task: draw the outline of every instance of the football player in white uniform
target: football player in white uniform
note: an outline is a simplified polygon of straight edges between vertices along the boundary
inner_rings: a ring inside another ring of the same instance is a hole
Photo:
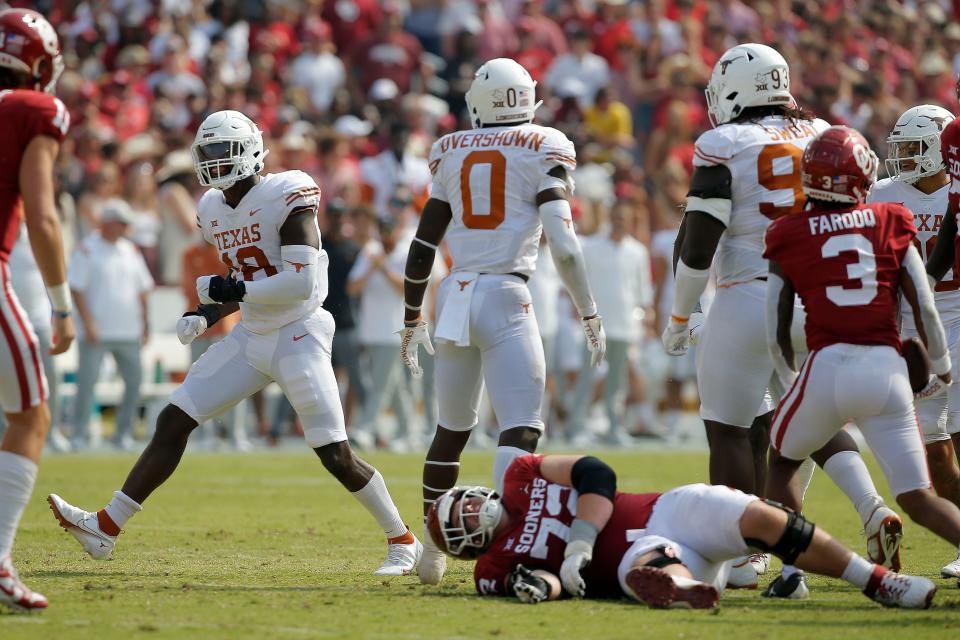
[[[212,113],[202,122],[192,149],[200,184],[211,187],[199,201],[197,222],[206,241],[217,247],[232,276],[203,276],[196,281],[201,305],[180,319],[177,329],[181,342],[188,344],[222,317],[240,309],[241,323],[193,364],[183,384],[173,392],[168,406],[159,414],[155,434],[124,483],[104,509],[93,513],[80,510],[53,493],[47,498],[56,517],[94,559],[108,558],[126,521],[141,510],[141,503],[175,471],[193,429],[275,381],[298,413],[304,427],[304,437],[324,466],[377,520],[387,535],[388,555],[375,575],[405,575],[415,570],[422,547],[403,522],[378,471],[354,455],[348,443],[337,386],[330,360],[335,321],[320,305],[327,294],[327,256],[321,249],[317,218],[320,190],[310,176],[297,170],[259,176],[266,155],[260,131],[250,119],[235,110]]]
[[[938,232],[947,210],[950,182],[941,153],[940,134],[954,116],[942,107],[927,104],[913,107],[900,116],[887,139],[888,155],[886,166],[890,177],[876,182],[866,202],[896,202],[904,205],[913,212],[917,235],[914,241],[925,262],[934,249]],[[945,393],[917,402],[917,414],[923,433],[931,479],[938,494],[960,506],[960,472],[957,468],[951,434],[960,432],[960,385],[951,385]],[[933,289],[936,306],[947,334],[951,353],[955,353],[960,343],[960,276],[951,268]],[[918,336],[910,305],[901,305],[903,338]],[[953,374],[955,380],[960,373],[955,362]]]
[[[437,345],[435,371],[440,420],[423,468],[424,514],[436,498],[456,484],[461,453],[476,422],[481,391],[485,383],[500,431],[493,472],[495,486],[500,489],[504,472],[514,458],[534,451],[544,427],[541,414],[545,375],[544,354],[527,281],[535,267],[541,232],[545,232],[557,270],[579,313],[594,367],[604,358],[605,337],[588,282],[579,242],[574,232],[568,196],[573,186],[569,174],[576,166],[574,145],[559,131],[532,123],[535,110],[535,83],[523,67],[511,59],[491,59],[478,69],[466,99],[474,130],[451,133],[434,142],[429,159],[433,177],[432,190],[409,253],[405,276],[405,326],[402,332],[401,357],[415,376],[422,375],[418,362],[418,348],[422,345],[430,354],[434,351],[420,309],[438,245],[446,237],[453,263],[451,274],[441,283],[437,298]],[[438,584],[445,569],[444,556],[427,537],[419,574],[423,583]]]
[[[716,270],[717,292],[697,341],[697,375],[702,411],[710,449],[710,483],[730,486],[748,493],[764,493],[769,427],[773,407],[766,389],[782,395],[765,338],[767,260],[762,257],[765,231],[772,220],[802,210],[805,201],[800,180],[800,159],[807,144],[829,125],[797,108],[790,91],[789,67],[782,55],[765,44],[740,44],[726,51],[716,63],[706,91],[709,115],[715,128],[702,134],[695,143],[694,172],[675,250],[674,301],[663,341],[668,354],[678,356],[687,352],[691,333],[690,319],[708,282],[711,262]],[[880,524],[900,519],[882,503],[853,440],[843,431],[812,457],[857,505],[870,540],[877,536]],[[801,574],[789,569],[764,592],[764,596],[801,598],[808,593]],[[766,561],[759,556],[754,563],[737,561],[730,586],[756,586],[758,574],[766,570]],[[797,309],[793,331],[796,344],[803,344],[803,310]],[[871,552],[872,561],[889,564],[891,558]]]

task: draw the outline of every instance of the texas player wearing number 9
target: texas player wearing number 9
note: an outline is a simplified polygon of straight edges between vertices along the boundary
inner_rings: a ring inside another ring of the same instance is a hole
[[[97,514],[79,510],[52,493],[48,499],[59,522],[95,560],[109,558],[121,528],[141,507],[141,503],[174,472],[195,426],[228,410],[272,381],[277,383],[303,422],[305,440],[326,467],[376,519],[387,535],[388,555],[375,575],[404,575],[415,571],[422,547],[401,519],[378,470],[353,455],[347,439],[339,395],[331,363],[334,318],[320,306],[327,294],[327,256],[321,249],[317,215],[321,192],[312,178],[298,170],[260,176],[266,155],[260,130],[249,118],[233,110],[210,114],[199,127],[192,151],[199,181],[210,188],[199,201],[197,221],[205,239],[221,253],[221,259],[232,271],[231,277],[203,276],[196,281],[201,305],[181,318],[177,330],[182,343],[187,344],[222,317],[240,309],[242,319],[225,338],[208,349],[192,366],[183,384],[173,392],[168,406],[159,414],[155,435],[113,499]]]
[[[430,153],[433,186],[410,251],[405,272],[405,326],[401,331],[401,357],[413,374],[419,377],[418,346],[433,350],[420,309],[438,245],[445,236],[454,265],[438,290],[436,337],[438,341],[435,374],[440,420],[423,468],[424,513],[436,497],[456,483],[460,455],[476,422],[480,396],[485,383],[501,431],[492,471],[497,488],[508,465],[515,456],[534,451],[544,427],[540,414],[544,390],[545,365],[541,339],[526,281],[534,271],[541,232],[545,234],[561,278],[580,315],[594,367],[602,360],[606,342],[590,289],[568,201],[573,185],[568,173],[576,167],[574,146],[561,131],[533,124],[536,84],[521,65],[507,58],[490,60],[479,68],[465,97],[474,130],[451,133],[435,142]],[[419,573],[422,582],[436,584],[442,579],[445,558],[427,539]]]
[[[40,358],[38,338],[10,284],[9,256],[25,220],[34,255],[52,304],[54,336],[51,356],[68,350],[74,334],[59,220],[55,206],[54,163],[69,126],[69,115],[63,103],[51,94],[63,67],[56,29],[39,13],[22,8],[0,11],[0,138],[4,147],[0,157],[0,405],[9,426],[0,448],[0,603],[16,610],[38,610],[48,607],[47,599],[24,586],[12,564],[11,553],[20,518],[33,490],[39,459],[51,418],[46,402],[47,384]]]
[[[848,127],[830,127],[807,146],[802,159],[801,174],[808,205],[804,212],[775,220],[766,232],[764,255],[770,262],[767,302],[767,343],[788,391],[774,418],[770,441],[780,455],[771,459],[766,496],[800,512],[802,496],[793,479],[802,461],[829,441],[849,419],[856,422],[883,468],[892,493],[912,519],[953,544],[960,545],[960,508],[933,493],[905,362],[899,355],[898,303],[901,292],[912,308],[919,335],[925,336],[935,373],[949,383],[951,366],[946,339],[919,253],[912,243],[916,234],[911,211],[896,203],[863,204],[876,176],[877,160],[863,136]],[[806,333],[809,353],[796,374],[790,332],[796,295],[806,308]]]

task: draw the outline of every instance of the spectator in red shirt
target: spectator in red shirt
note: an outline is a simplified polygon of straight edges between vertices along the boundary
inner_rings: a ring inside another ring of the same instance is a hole
[[[422,48],[418,40],[402,29],[403,18],[396,3],[391,2],[383,5],[384,18],[374,33],[365,38],[355,41],[349,52],[350,66],[359,77],[362,91],[367,92],[375,81],[380,78],[392,79],[403,94],[410,89],[412,76],[419,66]]]

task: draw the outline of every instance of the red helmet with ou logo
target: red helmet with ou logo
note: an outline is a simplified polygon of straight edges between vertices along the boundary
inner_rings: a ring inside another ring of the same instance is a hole
[[[801,180],[803,191],[809,199],[824,201],[854,204],[864,202],[870,189],[875,181],[879,162],[865,138],[856,130],[845,126],[833,126],[821,132],[806,148],[801,159]]]
[[[7,9],[0,12],[0,67],[27,75],[33,80],[32,89],[52,93],[57,80],[63,69],[63,65],[58,37],[54,28],[40,13],[27,9]]]

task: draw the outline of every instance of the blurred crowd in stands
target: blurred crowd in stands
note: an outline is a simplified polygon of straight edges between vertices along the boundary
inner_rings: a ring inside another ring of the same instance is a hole
[[[726,48],[741,42],[765,42],[781,51],[791,66],[791,87],[799,105],[830,121],[859,128],[883,158],[887,133],[903,109],[928,101],[958,112],[953,83],[960,70],[959,1],[873,0],[27,0],[8,3],[40,10],[59,29],[66,67],[56,92],[70,110],[72,126],[58,163],[59,204],[70,251],[120,218],[127,238],[139,250],[155,286],[182,287],[189,301],[194,277],[220,268],[215,254],[199,245],[195,206],[200,193],[188,149],[197,126],[210,111],[235,108],[251,117],[264,130],[268,172],[299,168],[313,176],[322,189],[321,229],[331,262],[329,307],[339,323],[335,357],[355,438],[370,446],[420,447],[433,430],[432,390],[416,389],[393,354],[403,305],[392,315],[370,310],[390,293],[391,276],[402,272],[403,258],[431,179],[425,157],[433,139],[457,128],[469,128],[463,99],[476,68],[490,57],[514,57],[538,80],[538,123],[558,128],[577,144],[575,212],[614,356],[597,379],[583,364],[578,328],[547,260],[531,284],[548,349],[551,398],[548,435],[585,444],[597,436],[582,426],[592,419],[612,442],[622,444],[638,433],[668,434],[680,410],[696,405],[692,362],[665,362],[656,340],[672,295],[669,261],[692,169],[693,142],[708,126],[703,90],[714,63]],[[290,415],[282,406],[267,411],[260,400],[250,435],[281,436]],[[62,420],[62,429],[83,447],[83,407]],[[377,421],[388,408],[396,428],[386,433]],[[121,215],[111,211],[119,198],[129,206]]]

